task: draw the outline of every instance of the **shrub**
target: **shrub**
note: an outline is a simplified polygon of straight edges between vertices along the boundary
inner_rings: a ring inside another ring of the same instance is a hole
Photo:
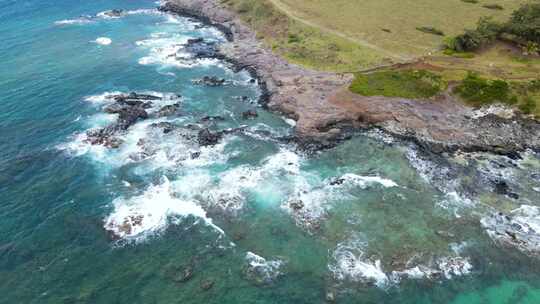
[[[476,4],[480,2],[477,0],[460,0],[463,2],[467,3]]]
[[[540,79],[534,79],[536,80],[531,80],[528,84],[528,90],[532,92],[540,92]]]
[[[496,102],[500,102],[508,104],[514,104],[517,102],[517,98],[511,94],[511,90],[510,86],[506,81],[500,80],[490,80],[482,78],[475,73],[469,72],[463,81],[453,90],[466,101],[475,105],[479,105],[488,104]]]
[[[532,97],[526,96],[523,101],[518,107],[523,113],[528,114],[532,114],[536,109],[536,102]]]
[[[417,30],[425,33],[432,34],[440,36],[444,36],[444,32],[440,30],[430,26],[424,26],[422,27],[418,27],[416,28]]]
[[[532,3],[523,5],[517,10],[513,12],[510,21],[506,25],[505,29],[506,31],[519,37],[524,40],[533,42],[540,43],[540,3]]]
[[[473,30],[468,29],[462,34],[447,40],[446,47],[451,50],[458,52],[469,52],[477,50],[492,43],[498,36],[502,30],[502,26],[500,24],[493,22],[490,18],[484,17],[479,20],[477,24],[477,28]]]
[[[288,38],[288,43],[297,43],[301,42],[301,40],[299,36],[295,34],[289,33]]]
[[[496,10],[501,10],[505,9],[500,5],[496,4],[487,4],[482,6],[484,7],[484,8]]]

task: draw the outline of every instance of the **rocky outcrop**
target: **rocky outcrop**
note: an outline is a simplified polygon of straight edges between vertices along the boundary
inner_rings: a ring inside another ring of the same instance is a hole
[[[449,94],[444,94],[428,100],[412,100],[403,98],[369,97],[353,94],[347,88],[353,79],[353,75],[315,71],[291,64],[261,45],[254,32],[241,21],[236,15],[218,0],[169,0],[162,6],[161,10],[197,18],[205,23],[213,25],[224,32],[229,42],[218,46],[220,54],[235,64],[238,69],[247,69],[259,82],[263,91],[261,103],[269,109],[280,113],[296,121],[296,138],[306,148],[319,148],[332,147],[335,142],[348,137],[350,130],[369,128],[378,128],[395,136],[416,142],[430,151],[438,153],[460,150],[469,151],[487,151],[499,153],[511,153],[529,148],[540,150],[540,125],[535,121],[517,115],[512,118],[503,118],[492,115],[475,117],[474,110],[464,105]],[[203,42],[198,40],[191,43],[195,48]]]
[[[200,146],[211,146],[215,145],[220,141],[222,137],[222,133],[218,132],[214,133],[207,129],[203,129],[199,131],[198,136],[198,141]]]
[[[119,114],[116,122],[104,128],[88,131],[86,140],[93,145],[103,145],[110,148],[118,148],[122,142],[117,136],[121,132],[125,131],[139,120],[148,118],[148,112],[145,110],[152,106],[152,101],[159,100],[162,98],[161,97],[143,94],[138,94],[134,92],[128,94],[120,94],[112,97],[114,102],[104,108],[104,112],[112,114]]]
[[[206,41],[202,38],[197,38],[193,39],[189,39],[185,45],[185,50],[190,53],[193,57],[197,59],[212,58],[221,58],[223,55],[219,52],[218,45],[214,42],[210,42]]]

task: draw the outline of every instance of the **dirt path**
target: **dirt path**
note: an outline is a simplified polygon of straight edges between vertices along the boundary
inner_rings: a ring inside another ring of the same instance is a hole
[[[407,57],[390,52],[371,43],[365,40],[351,37],[341,32],[310,21],[298,16],[292,9],[285,4],[278,0],[267,0],[271,3],[279,10],[290,18],[296,21],[330,34],[334,35],[352,42],[365,47],[370,48],[386,56],[403,61],[407,61],[412,59]]]

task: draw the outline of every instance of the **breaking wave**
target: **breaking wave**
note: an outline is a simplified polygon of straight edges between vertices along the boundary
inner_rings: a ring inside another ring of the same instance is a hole
[[[162,184],[150,186],[143,194],[129,198],[121,197],[115,199],[112,203],[114,210],[105,220],[104,227],[118,238],[139,240],[149,235],[161,232],[166,228],[169,222],[177,222],[188,216],[192,216],[199,219],[207,225],[212,227],[221,234],[224,234],[223,230],[212,223],[212,220],[207,217],[203,208],[194,202],[180,199],[175,196],[175,192],[168,179],[164,176]]]
[[[265,283],[267,284],[272,282],[276,279],[282,274],[281,269],[285,263],[283,261],[278,259],[274,260],[268,260],[252,252],[247,252],[246,257],[245,255],[246,266],[244,271],[249,278],[254,280],[259,283]]]
[[[381,259],[377,257],[367,255],[368,244],[361,235],[356,235],[349,239],[338,244],[331,256],[331,262],[328,267],[334,278],[339,281],[347,281],[368,284],[374,284],[380,288],[386,289],[393,286],[397,286],[402,280],[407,279],[415,280],[422,279],[436,280],[447,279],[470,274],[473,268],[469,258],[460,256],[455,252],[456,255],[452,255],[433,258],[428,260],[423,263],[416,263],[416,265],[409,265],[406,269],[388,271],[383,268]]]

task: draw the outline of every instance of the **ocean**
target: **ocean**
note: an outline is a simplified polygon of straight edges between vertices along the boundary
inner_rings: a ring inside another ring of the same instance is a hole
[[[258,101],[261,93],[256,79],[246,71],[238,71],[228,62],[214,58],[195,58],[186,46],[191,38],[217,44],[226,42],[223,33],[196,20],[158,12],[156,2],[139,0],[53,1],[28,0],[24,1],[0,0],[0,103],[0,303],[501,303],[540,303],[540,262],[532,253],[498,241],[490,232],[485,220],[498,211],[514,215],[516,219],[540,235],[540,154],[525,150],[519,159],[481,153],[438,156],[375,130],[358,132],[353,138],[325,151],[304,151],[291,140],[295,122],[265,109]],[[149,115],[115,134],[116,147],[89,143],[89,132],[114,124],[118,117],[109,108],[131,92],[153,96],[145,111]],[[210,145],[200,143],[201,129],[223,136]],[[225,81],[217,86],[199,81],[207,76]],[[172,115],[159,114],[166,108],[176,108]],[[117,14],[104,13],[113,9],[123,10]]]

